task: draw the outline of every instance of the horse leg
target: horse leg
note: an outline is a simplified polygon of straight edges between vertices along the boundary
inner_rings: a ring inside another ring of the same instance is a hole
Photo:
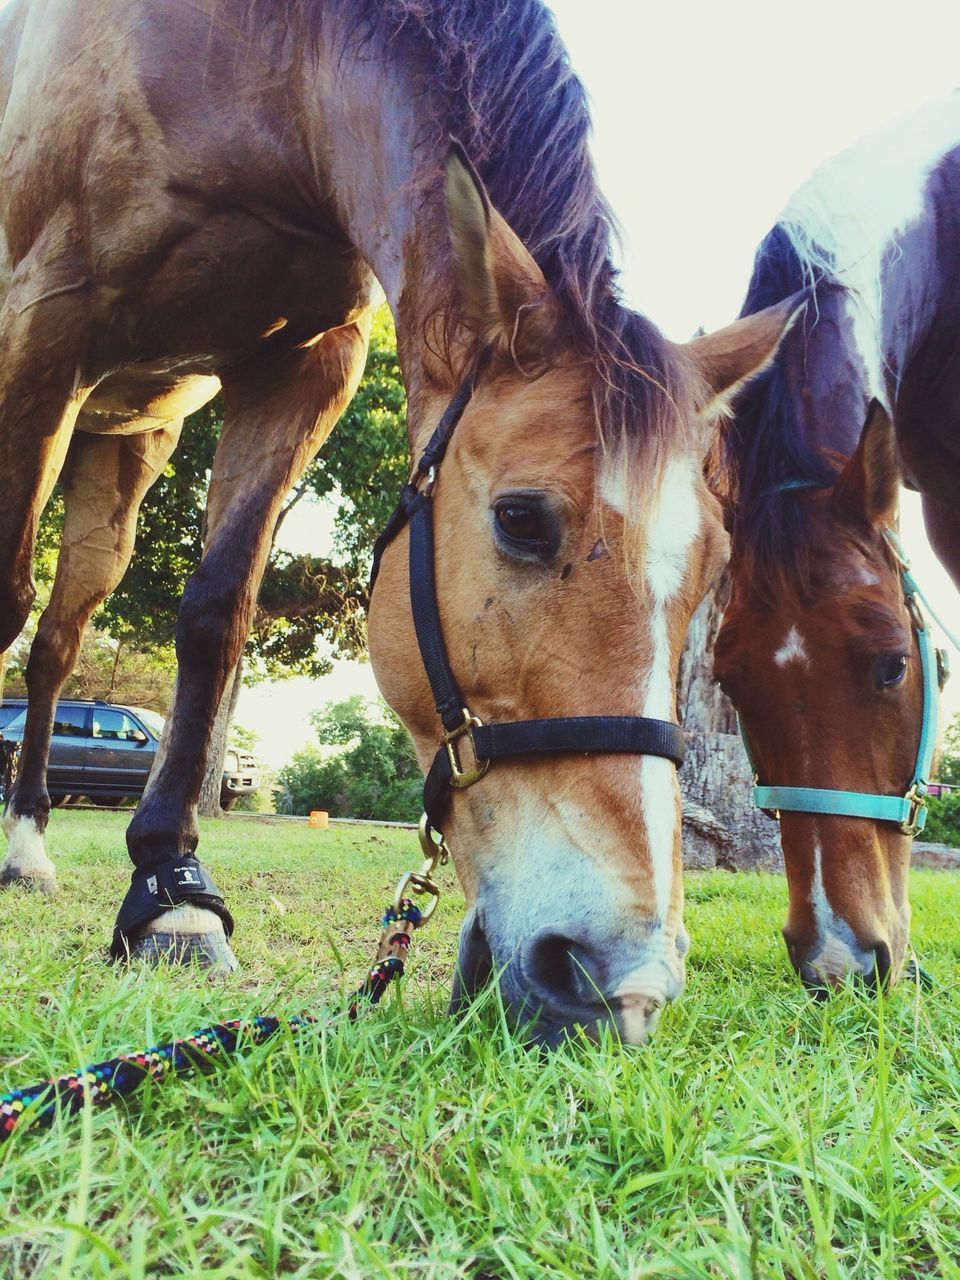
[[[8,839],[7,857],[0,867],[0,885],[17,882],[50,892],[56,888],[55,869],[43,846],[50,807],[46,776],[55,705],[64,681],[73,670],[85,628],[93,612],[122,579],[133,550],[137,513],[145,493],[161,472],[180,436],[180,422],[133,435],[113,436],[74,433],[61,478],[66,513],[51,600],[41,616],[26,668],[28,707],[18,778],[3,823]]]
[[[36,241],[29,254],[17,265],[15,277],[0,312],[0,542],[0,652],[6,651],[21,632],[35,596],[32,568],[37,523],[63,464],[76,418],[88,391],[78,384],[87,333],[87,295],[83,264],[72,254],[73,232],[67,211],[62,220],[54,219]]]
[[[206,543],[201,563],[186,585],[176,628],[178,674],[174,703],[151,779],[126,835],[134,867],[131,886],[118,915],[111,951],[115,957],[197,961],[206,968],[224,970],[237,965],[227,941],[233,922],[220,894],[193,856],[198,845],[197,806],[213,726],[227,680],[243,651],[282,499],[313,457],[352,397],[363,370],[369,318],[365,315],[356,322],[327,332],[314,346],[224,376],[225,421],[211,473]]]
[[[922,500],[922,507],[925,526],[930,543],[937,557],[950,575],[956,587],[960,591],[960,510],[924,493]]]

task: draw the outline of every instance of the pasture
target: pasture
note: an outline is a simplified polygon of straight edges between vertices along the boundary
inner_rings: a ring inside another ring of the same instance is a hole
[[[0,1276],[7,1277],[473,1277],[907,1277],[960,1275],[960,953],[955,922],[960,909],[960,877],[925,871],[913,874],[914,945],[937,986],[924,994],[907,985],[879,1002],[849,989],[825,1004],[814,1004],[791,975],[779,935],[786,885],[778,878],[718,873],[687,876],[687,919],[693,941],[686,990],[647,1049],[573,1043],[550,1055],[524,1051],[511,1035],[492,992],[457,1026],[444,1011],[463,898],[451,886],[434,921],[416,938],[403,988],[360,1022],[278,1039],[206,1077],[194,1076],[142,1093],[133,1102],[20,1135],[0,1150]],[[0,924],[0,1089],[195,1029],[219,1018],[330,1007],[362,977],[393,882],[416,861],[414,833],[363,827],[316,833],[301,824],[234,818],[204,826],[204,857],[235,908],[242,972],[214,986],[194,972],[116,971],[103,963],[104,942],[129,867],[123,848],[123,815],[55,812],[49,840],[62,876],[58,899],[8,891]]]

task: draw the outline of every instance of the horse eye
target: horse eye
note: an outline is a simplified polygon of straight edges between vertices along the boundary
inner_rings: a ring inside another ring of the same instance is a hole
[[[495,539],[501,551],[516,560],[548,562],[556,552],[559,542],[559,526],[551,511],[540,502],[521,494],[502,498],[494,504]]]
[[[907,655],[899,654],[881,660],[877,667],[876,682],[878,688],[889,688],[898,685],[905,677],[908,661]]]
[[[532,507],[517,503],[512,502],[497,505],[495,512],[497,524],[502,533],[511,541],[519,543],[541,544],[544,540],[543,524],[539,511]]]

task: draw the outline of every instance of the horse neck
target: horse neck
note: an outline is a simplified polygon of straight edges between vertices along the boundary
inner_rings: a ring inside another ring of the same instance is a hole
[[[425,339],[431,319],[456,308],[455,276],[443,198],[443,172],[449,140],[431,112],[429,99],[413,70],[383,55],[376,40],[363,45],[347,25],[346,5],[343,30],[326,31],[317,57],[307,57],[304,93],[311,148],[322,171],[319,176],[338,223],[380,282],[397,325],[398,352],[414,420],[427,388],[438,390],[439,362],[430,356]]]
[[[857,305],[848,295],[836,290],[823,291],[814,303],[809,322],[796,326],[786,337],[781,355],[783,375],[808,447],[816,451],[829,451],[847,458],[856,447],[871,397],[878,393],[874,387],[875,370],[884,366],[875,336]]]

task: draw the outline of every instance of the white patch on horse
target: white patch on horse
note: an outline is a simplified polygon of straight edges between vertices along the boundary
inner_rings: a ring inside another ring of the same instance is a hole
[[[681,993],[685,969],[683,957],[675,944],[668,948],[666,935],[661,934],[651,946],[645,963],[627,975],[613,993],[624,1038],[631,1044],[644,1043],[657,1027],[662,1007]]]
[[[598,493],[601,501],[620,514],[625,516],[627,500],[627,482],[626,465],[621,455],[617,454],[605,458],[598,475]]]
[[[927,104],[823,163],[791,198],[779,220],[805,265],[810,283],[823,274],[847,288],[857,348],[865,367],[867,392],[891,408],[884,375],[886,360],[880,326],[882,311],[882,273],[886,256],[899,250],[899,237],[923,215],[926,183],[933,168],[960,140],[960,91]]]
[[[817,928],[819,947],[817,954],[808,961],[810,967],[821,981],[827,982],[838,979],[846,973],[865,973],[864,965],[840,934],[849,931],[849,927],[836,916],[828,899],[823,879],[821,843],[817,839],[814,843],[814,869],[810,899]]]
[[[218,934],[226,937],[221,919],[212,911],[187,904],[183,904],[168,909],[142,927],[141,934],[160,934],[203,935]]]
[[[55,866],[46,854],[43,834],[37,827],[35,819],[30,816],[17,816],[8,812],[3,819],[2,825],[8,841],[6,857],[0,869],[0,880],[6,874],[12,873],[22,878],[55,881],[56,873]]]
[[[675,689],[672,669],[668,604],[682,587],[688,571],[691,551],[700,528],[701,515],[693,463],[687,458],[675,457],[666,462],[660,490],[652,512],[646,544],[644,571],[652,602],[650,619],[652,654],[641,715],[670,721],[675,716]],[[666,921],[673,892],[674,860],[680,813],[678,784],[674,764],[663,758],[644,756],[640,767],[641,790],[655,884],[655,895],[660,919]]]
[[[789,630],[783,644],[774,654],[773,660],[777,665],[782,667],[791,662],[798,662],[805,665],[809,664],[809,657],[801,634],[795,624]]]

